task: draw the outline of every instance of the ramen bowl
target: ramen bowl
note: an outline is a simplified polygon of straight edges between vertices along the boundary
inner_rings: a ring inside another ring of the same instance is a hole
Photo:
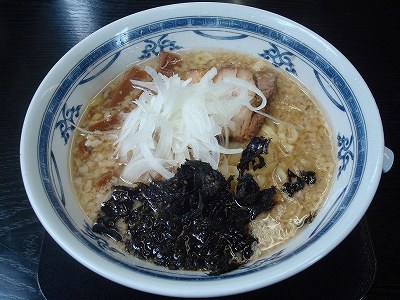
[[[386,159],[381,120],[373,97],[361,76],[344,56],[324,39],[306,28],[284,17],[265,11],[240,5],[216,3],[189,3],[154,8],[125,17],[100,29],[83,40],[62,57],[50,71],[38,88],[29,107],[23,127],[21,141],[21,169],[26,190],[32,206],[42,224],[55,241],[75,259],[98,274],[127,287],[151,293],[180,297],[201,297],[220,296],[241,293],[274,284],[303,270],[322,258],[341,242],[358,223],[370,204],[378,185],[383,168],[388,171],[392,159]],[[313,221],[292,240],[266,256],[242,266],[238,269],[218,276],[210,276],[202,272],[170,270],[135,258],[117,248],[103,236],[93,233],[92,225],[79,206],[70,180],[69,155],[75,126],[87,103],[111,80],[126,69],[128,65],[156,56],[163,50],[172,52],[184,49],[209,49],[232,50],[263,58],[305,86],[317,100],[331,127],[336,157],[336,167],[332,185],[326,202]]]

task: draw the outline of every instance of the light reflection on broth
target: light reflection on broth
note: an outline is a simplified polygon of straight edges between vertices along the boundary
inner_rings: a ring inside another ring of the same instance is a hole
[[[330,129],[316,103],[305,89],[261,58],[231,52],[215,51],[181,51],[182,63],[177,70],[178,74],[190,69],[205,69],[226,67],[245,68],[254,72],[271,71],[277,74],[276,89],[272,99],[268,99],[268,114],[283,122],[277,123],[267,117],[258,134],[271,139],[266,160],[266,167],[253,172],[254,178],[262,189],[273,186],[277,187],[276,204],[272,210],[262,214],[251,222],[251,231],[260,241],[255,255],[262,255],[275,246],[287,241],[297,233],[304,223],[312,219],[323,204],[328,194],[335,166]],[[108,84],[88,105],[78,125],[80,128],[90,131],[100,130],[107,134],[88,134],[77,130],[74,136],[70,159],[72,180],[76,194],[82,208],[91,221],[95,220],[98,210],[113,186],[126,183],[119,178],[124,166],[114,153],[115,136],[123,121],[118,117],[121,112],[127,113],[136,107],[133,101],[139,94],[136,90],[125,97],[118,105],[110,106],[112,95],[122,78],[122,74]],[[303,189],[290,197],[280,190],[283,184],[288,181],[287,169],[297,173],[304,170],[313,170],[316,174],[316,183]],[[241,154],[223,155],[220,170],[227,179],[230,175],[238,176],[237,166]],[[246,146],[246,142],[232,142],[229,147]],[[158,62],[153,59],[146,63],[155,68]]]

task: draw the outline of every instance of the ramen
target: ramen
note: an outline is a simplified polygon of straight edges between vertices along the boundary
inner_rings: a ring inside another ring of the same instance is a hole
[[[134,187],[141,183],[157,182],[172,178],[183,163],[189,159],[204,161],[222,174],[234,190],[241,175],[240,163],[243,152],[252,137],[257,136],[268,139],[268,150],[257,158],[264,160],[263,167],[247,170],[262,191],[274,187],[274,206],[258,215],[248,223],[248,230],[257,242],[252,251],[252,259],[259,257],[292,238],[306,222],[310,222],[323,204],[328,193],[335,166],[330,128],[316,102],[304,87],[263,59],[239,53],[238,52],[208,51],[183,51],[178,54],[161,53],[159,58],[141,62],[114,79],[91,100],[80,120],[73,141],[70,160],[72,181],[80,205],[90,220],[95,223],[103,204],[117,186]],[[302,184],[300,189],[288,190],[291,181],[297,181],[309,170],[317,178],[310,184]],[[130,225],[119,220],[116,225],[125,235]]]

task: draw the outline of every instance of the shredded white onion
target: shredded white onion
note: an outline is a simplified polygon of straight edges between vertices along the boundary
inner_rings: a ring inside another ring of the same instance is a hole
[[[173,177],[173,170],[178,167],[188,159],[195,159],[210,163],[213,168],[217,170],[221,154],[234,154],[242,152],[242,148],[230,149],[219,145],[217,137],[224,134],[227,128],[234,129],[235,125],[232,119],[244,105],[253,111],[258,111],[266,106],[267,100],[261,91],[255,86],[244,80],[237,78],[227,78],[215,84],[212,80],[217,73],[216,67],[209,70],[198,83],[191,83],[191,78],[185,81],[181,80],[179,76],[175,75],[169,78],[157,72],[151,68],[146,66],[145,70],[153,79],[152,83],[136,81],[132,81],[133,86],[139,86],[146,89],[136,101],[137,107],[128,114],[124,114],[124,121],[118,138],[115,143],[116,147],[116,154],[126,165],[121,177],[127,182],[134,183],[154,178],[157,174],[167,179]],[[248,91],[252,91],[261,97],[262,102],[257,108],[251,105],[252,96],[250,96]]]

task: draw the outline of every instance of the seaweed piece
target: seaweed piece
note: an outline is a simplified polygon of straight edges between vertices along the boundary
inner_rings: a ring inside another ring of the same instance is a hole
[[[122,235],[118,232],[118,228],[116,224],[119,219],[122,219],[127,216],[132,207],[134,203],[131,199],[135,198],[135,194],[140,192],[140,187],[134,190],[123,186],[119,186],[121,187],[116,187],[112,193],[111,198],[107,201],[102,203],[102,206],[98,214],[97,220],[93,227],[93,231],[97,233],[101,233],[109,236],[114,239],[118,241],[122,241]]]
[[[217,275],[234,270],[251,258],[257,239],[250,234],[248,224],[261,213],[271,209],[275,204],[273,197],[276,192],[275,187],[261,190],[251,174],[243,174],[252,165],[253,171],[266,165],[262,154],[266,154],[270,139],[254,137],[247,146],[238,165],[239,175],[235,192],[231,192],[232,175],[226,180],[220,172],[214,169],[207,163],[195,160],[188,160],[180,167],[173,178],[163,181],[156,181],[149,184],[140,184],[133,188],[121,186],[115,187],[109,200],[103,203],[93,228],[95,232],[105,234],[117,240],[125,243],[127,250],[140,258],[152,261],[156,264],[165,266],[171,269],[208,270],[210,275]],[[120,221],[126,224],[127,232],[121,232]]]
[[[315,212],[317,211],[312,211],[308,217],[307,216],[304,222],[304,223],[309,224],[311,224],[315,218],[317,213]]]
[[[268,146],[271,140],[267,138],[255,136],[250,141],[246,148],[244,149],[240,160],[237,166],[238,171],[239,169],[239,174],[243,174],[246,169],[247,171],[250,167],[251,162],[253,166],[253,171],[254,171],[263,167],[266,165],[264,157],[261,156],[268,153]]]
[[[306,184],[310,185],[315,183],[316,181],[316,179],[315,172],[311,171],[306,171],[308,172],[301,172],[301,177],[304,181]]]
[[[283,184],[282,189],[282,191],[286,193],[289,197],[293,197],[294,194],[304,188],[306,184],[310,185],[315,183],[316,179],[315,172],[311,171],[300,171],[300,175],[299,176],[297,175],[289,169],[288,168],[288,173],[287,171],[289,181]]]
[[[238,204],[242,207],[246,207],[250,214],[250,220],[254,220],[261,212],[266,211],[272,209],[274,205],[273,196],[276,192],[275,187],[272,187],[261,191],[258,185],[251,174],[245,174],[238,177],[238,182],[236,188],[235,194],[235,198]]]
[[[239,183],[235,193],[231,193],[230,184],[219,171],[214,170],[208,163],[194,160],[188,160],[178,170],[174,177],[165,181],[153,182],[147,185],[141,184],[134,188],[122,187],[115,187],[110,199],[103,204],[97,218],[93,230],[113,237],[120,235],[128,251],[140,258],[145,259],[172,269],[202,270],[209,271],[209,275],[217,275],[234,270],[251,258],[257,239],[249,233],[248,223],[260,213],[273,207],[274,203],[272,198],[275,193],[275,189],[260,190],[257,184],[249,173],[238,178]],[[122,221],[127,225],[127,233],[122,233],[116,224]]]

